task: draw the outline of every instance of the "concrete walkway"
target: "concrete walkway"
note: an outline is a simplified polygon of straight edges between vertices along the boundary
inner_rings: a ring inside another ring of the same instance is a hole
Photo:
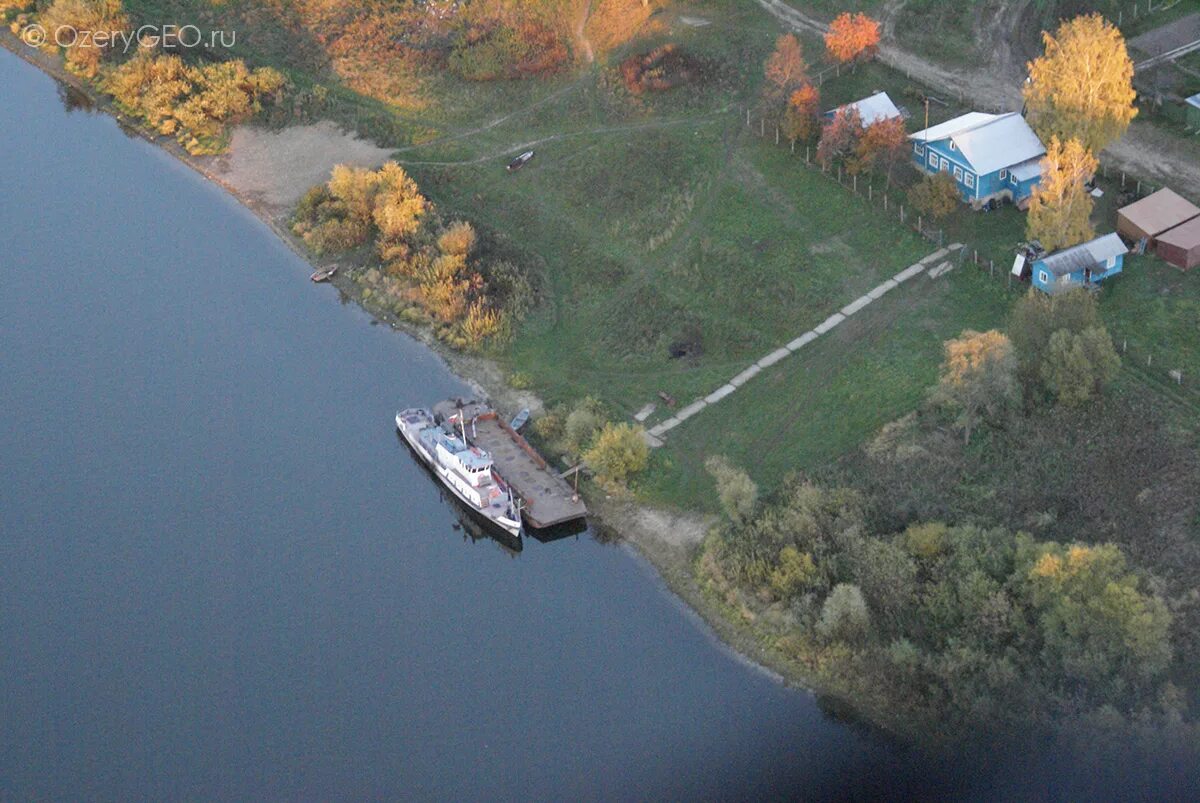
[[[709,406],[717,403],[733,394],[765,369],[783,360],[835,328],[846,320],[903,283],[923,273],[930,267],[963,247],[961,243],[955,243],[932,253],[905,269],[831,315],[819,325],[783,346],[767,354],[708,395],[698,399],[679,410],[671,417],[648,430],[646,440],[653,447],[661,446],[667,433]],[[949,262],[943,262],[939,267],[943,273]]]

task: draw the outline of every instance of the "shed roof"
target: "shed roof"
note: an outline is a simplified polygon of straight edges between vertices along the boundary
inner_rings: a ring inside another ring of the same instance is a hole
[[[949,138],[978,173],[986,174],[1035,159],[1045,154],[1045,148],[1023,117],[1016,112],[997,115],[978,112],[971,112],[911,135],[911,139],[934,141]]]
[[[1157,238],[1158,242],[1172,246],[1190,250],[1200,245],[1200,215],[1161,234]]]
[[[1186,99],[1186,103],[1200,109],[1200,93],[1198,93]]]
[[[1186,221],[1200,214],[1200,209],[1168,188],[1164,187],[1156,192],[1119,210],[1119,214],[1135,227],[1153,237]]]
[[[1056,276],[1062,276],[1092,267],[1118,255],[1126,253],[1127,249],[1123,242],[1117,234],[1111,233],[1082,244],[1057,252],[1038,261],[1040,266]]]
[[[1026,181],[1041,175],[1041,157],[1039,156],[1020,163],[1009,168],[1009,172],[1019,181]]]
[[[865,98],[845,105],[833,111],[852,108],[857,111],[864,127],[869,126],[880,121],[900,117],[901,113],[887,93],[882,91]]]

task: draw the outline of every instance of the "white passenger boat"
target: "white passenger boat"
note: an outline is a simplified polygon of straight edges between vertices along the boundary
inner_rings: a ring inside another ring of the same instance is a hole
[[[426,408],[410,408],[396,413],[396,425],[401,435],[444,485],[470,510],[511,535],[519,536],[521,531],[521,516],[519,507],[508,485],[494,469],[491,457],[486,451],[467,443],[466,439],[438,425],[432,412]]]

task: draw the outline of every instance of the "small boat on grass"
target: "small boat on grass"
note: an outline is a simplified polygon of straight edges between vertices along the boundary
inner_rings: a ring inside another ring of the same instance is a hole
[[[431,411],[426,408],[410,408],[396,413],[396,425],[401,435],[417,455],[434,473],[437,478],[473,513],[511,536],[520,536],[522,525],[520,508],[509,486],[494,469],[491,455],[486,451],[468,443],[464,431],[461,436],[452,429],[439,425]]]
[[[335,265],[325,269],[319,270],[311,274],[310,278],[312,282],[317,283],[327,282],[338,272],[338,266]]]

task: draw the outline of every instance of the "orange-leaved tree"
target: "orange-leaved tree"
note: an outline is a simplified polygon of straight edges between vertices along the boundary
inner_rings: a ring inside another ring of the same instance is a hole
[[[861,118],[857,110],[852,107],[845,107],[837,111],[833,118],[823,128],[817,150],[817,159],[826,169],[836,160],[845,160],[854,154],[857,145],[863,133]]]
[[[1042,138],[1078,139],[1095,154],[1123,135],[1138,110],[1133,104],[1136,94],[1132,85],[1133,67],[1120,31],[1098,14],[1088,14],[1063,23],[1053,35],[1043,32],[1045,54],[1028,64],[1029,80],[1023,91],[1031,124]]]
[[[804,59],[801,44],[795,34],[783,34],[777,38],[775,48],[764,64],[764,70],[768,83],[767,92],[776,97],[787,97],[788,93],[808,81],[807,72],[808,66]]]
[[[873,56],[877,49],[880,39],[880,26],[879,22],[861,13],[844,12],[834,19],[824,37],[827,53],[838,63],[854,62]]]
[[[1056,137],[1052,137],[1041,165],[1041,178],[1031,197],[1027,223],[1028,238],[1038,240],[1051,251],[1075,245],[1091,238],[1095,234],[1089,219],[1094,203],[1084,184],[1094,175],[1098,165],[1097,160],[1078,139],[1073,139],[1062,142]]]
[[[806,141],[813,139],[819,130],[819,109],[820,97],[819,90],[811,84],[806,83],[791,94],[782,120],[781,129],[785,137],[793,141],[797,140]]]
[[[866,128],[858,142],[850,172],[869,170],[877,172],[883,175],[888,186],[894,169],[907,158],[909,146],[906,129],[902,118],[895,117],[877,121]]]

